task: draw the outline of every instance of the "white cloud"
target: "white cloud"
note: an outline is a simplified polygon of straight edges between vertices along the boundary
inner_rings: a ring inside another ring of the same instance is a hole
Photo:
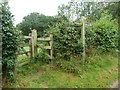
[[[15,15],[14,19],[15,17],[15,24],[17,24],[21,22],[23,17],[31,13],[32,12],[38,12],[49,16],[53,16],[57,14],[57,7],[62,4],[67,4],[69,0],[9,0],[10,11],[11,11],[13,15]]]

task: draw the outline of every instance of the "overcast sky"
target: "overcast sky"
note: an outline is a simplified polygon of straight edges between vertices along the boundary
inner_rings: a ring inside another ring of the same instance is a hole
[[[44,15],[53,16],[57,14],[57,10],[59,5],[63,4],[67,4],[69,0],[9,0],[10,11],[11,11],[13,15],[15,15],[14,19],[15,17],[15,22],[13,23],[17,24],[21,22],[23,17],[31,13],[32,12],[38,12],[44,14]]]

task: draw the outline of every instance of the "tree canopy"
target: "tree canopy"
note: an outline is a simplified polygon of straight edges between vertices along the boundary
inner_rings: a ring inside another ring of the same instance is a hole
[[[56,20],[55,17],[51,16],[46,16],[42,14],[36,13],[38,12],[34,12],[24,17],[22,22],[17,25],[18,29],[22,31],[23,33],[23,35],[28,35],[31,31],[32,29],[36,29],[38,31],[38,35],[43,36],[45,30],[49,28],[49,26],[52,26],[55,21],[56,23],[57,18]]]
[[[67,5],[65,5],[63,4],[58,7],[58,14],[59,16],[63,16],[70,20],[71,22],[71,20],[75,20],[76,18],[76,20],[81,18],[81,16],[85,16],[86,17],[88,21],[96,21],[100,19],[101,15],[101,13],[105,12],[104,11],[104,10],[108,10],[109,11],[108,14],[112,14],[114,19],[115,18],[119,15],[117,15],[118,9],[118,3],[116,3],[118,2],[114,3],[110,2],[112,3],[106,2],[85,2],[80,0],[80,1],[71,0],[70,3],[69,1]]]

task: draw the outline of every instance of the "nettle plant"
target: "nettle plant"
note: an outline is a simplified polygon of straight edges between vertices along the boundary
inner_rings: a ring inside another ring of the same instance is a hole
[[[17,56],[15,54],[16,50],[17,52],[18,42],[18,33],[16,29],[14,28],[13,23],[13,16],[9,10],[8,2],[4,2],[0,3],[0,5],[2,7],[0,7],[2,18],[1,17],[2,27],[2,33],[3,31],[2,38],[2,66],[3,76],[3,80],[10,80],[12,79],[13,81],[14,74],[16,63]]]
[[[53,29],[51,26],[49,31],[52,35],[53,33],[54,39],[53,37],[54,41],[54,55],[60,57],[62,57],[68,60],[69,58],[70,60],[70,56],[76,54],[80,54],[82,53],[82,49],[81,34],[81,27],[77,28],[76,27],[74,23],[65,21],[66,20],[62,20],[62,23],[57,23],[55,27]]]
[[[89,30],[87,31],[88,33],[86,39],[87,37],[87,41],[89,45],[90,44],[100,50],[105,51],[110,51],[114,49],[117,49],[118,45],[118,40],[117,42],[118,36],[118,32],[117,34],[118,30],[118,25],[117,20],[112,20],[112,15],[109,15],[105,13],[107,12],[103,13],[100,19],[101,20],[96,21],[93,25],[94,26],[89,27]]]

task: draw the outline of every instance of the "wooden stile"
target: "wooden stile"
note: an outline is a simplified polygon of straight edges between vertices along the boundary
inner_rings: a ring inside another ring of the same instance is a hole
[[[29,45],[19,45],[19,47],[29,47]]]
[[[51,46],[44,46],[42,47],[38,45],[38,48],[50,49],[51,49]]]
[[[32,51],[32,39],[29,40],[29,44],[30,56],[30,60],[31,62],[33,58]],[[32,36],[32,33],[29,33],[29,36]]]
[[[22,53],[14,53],[17,55],[26,54],[32,52],[30,51],[26,51]],[[27,54],[27,56],[28,56],[28,55]]]
[[[30,61],[26,61],[26,62],[20,64],[19,66],[22,66],[26,64],[30,63]]]
[[[53,59],[53,37],[51,34],[50,37],[42,38],[37,38],[37,31],[36,30],[32,30],[32,33],[29,34],[29,36],[25,36],[22,38],[29,39],[29,45],[19,45],[19,48],[20,46],[23,52],[21,53],[15,53],[18,55],[22,54],[26,54],[27,58],[23,58],[23,59],[17,61],[21,61],[28,58],[29,59],[31,60],[24,62],[18,65],[21,66],[22,66],[29,63],[29,61],[30,63],[33,58],[34,56],[35,58],[38,54],[38,50],[37,52],[38,48],[43,48],[51,50],[50,51],[50,55],[47,55],[51,58],[49,59]],[[42,46],[44,47],[37,45],[37,41],[49,41],[50,45],[51,46]],[[29,47],[29,51],[27,51],[23,48],[25,47]],[[30,53],[30,55],[27,54]]]
[[[32,37],[33,35],[32,42],[32,53],[33,57],[37,56],[38,55],[37,48],[37,34],[36,30],[32,30]]]
[[[50,53],[51,59],[53,59],[53,37],[54,36],[50,35],[50,40],[51,38],[50,45],[51,46]]]
[[[37,40],[44,41],[50,41],[52,39],[49,37],[45,38],[37,38]]]
[[[33,58],[32,53],[33,55],[32,50],[32,40],[33,38],[31,33],[30,32],[29,36],[25,36],[21,38],[29,39],[29,45],[19,45],[19,48],[20,46],[23,52],[21,53],[16,53],[17,55],[26,54],[27,57],[23,58],[17,61],[21,61],[27,59],[31,59],[28,61],[24,62],[19,65],[20,66],[22,66],[29,63],[32,59]],[[25,47],[29,47],[29,51],[27,51],[23,48]],[[28,54],[29,53],[31,54]]]
[[[24,38],[29,39],[34,38],[31,36],[24,36]]]
[[[39,38],[36,40],[41,41],[49,41],[50,46],[46,46],[40,47],[42,46],[37,45],[39,49],[40,48],[49,49],[50,51],[50,56],[49,54],[50,59],[53,59],[53,36],[51,34],[50,37],[43,38]]]
[[[30,59],[28,57],[24,57],[26,58],[23,58],[17,61],[22,61],[26,59]]]

